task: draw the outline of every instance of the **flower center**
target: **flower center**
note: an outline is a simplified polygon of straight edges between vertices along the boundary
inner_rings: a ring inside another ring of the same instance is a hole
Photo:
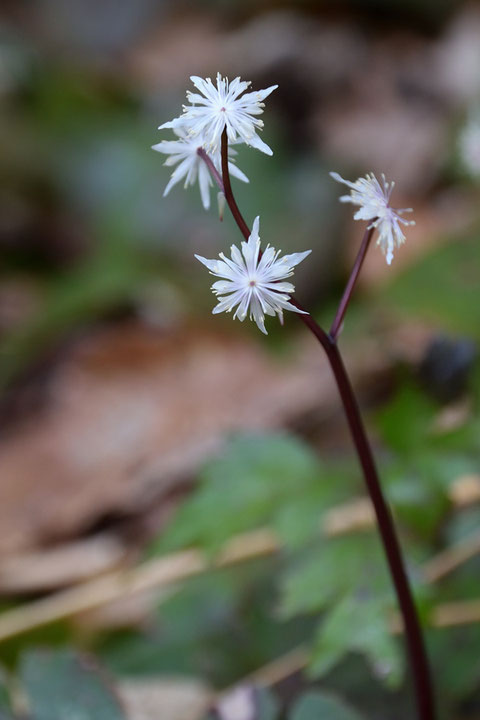
[[[249,287],[256,287],[257,283],[255,279],[251,279],[249,282]]]

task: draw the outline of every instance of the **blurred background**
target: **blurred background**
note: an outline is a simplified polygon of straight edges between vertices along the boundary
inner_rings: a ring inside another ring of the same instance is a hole
[[[192,75],[252,79],[253,89],[280,85],[266,102],[263,138],[274,150],[273,157],[239,146],[237,162],[251,184],[233,181],[238,203],[249,223],[260,213],[262,239],[287,252],[313,249],[294,275],[298,298],[328,327],[365,228],[337,200],[343,189],[327,175],[333,169],[351,180],[372,171],[396,182],[392,205],[413,208],[415,222],[389,268],[380,250],[372,246],[340,340],[377,453],[380,473],[399,526],[432,657],[442,718],[480,718],[480,441],[478,340],[480,336],[480,3],[455,0],[238,1],[104,0],[4,0],[0,14],[0,421],[0,717],[54,720],[95,719],[237,720],[396,719],[414,716],[400,632],[370,510],[326,359],[296,317],[289,315],[283,328],[270,319],[266,338],[251,324],[211,315],[210,278],[193,253],[213,257],[241,238],[229,215],[220,224],[213,191],[211,211],[204,212],[197,186],[161,197],[172,171],[150,146],[174,135],[155,128],[179,114]]]

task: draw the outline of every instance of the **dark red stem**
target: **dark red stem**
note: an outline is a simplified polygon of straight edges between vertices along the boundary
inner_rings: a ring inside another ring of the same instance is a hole
[[[234,218],[244,238],[248,241],[250,234],[250,230],[241,213],[238,207],[232,191],[228,163],[228,139],[226,129],[223,130],[221,138],[221,152],[222,168],[223,190],[225,197]]]
[[[358,254],[353,267],[342,298],[340,302],[333,322],[329,333],[332,339],[336,340],[341,330],[344,317],[349,303],[358,277],[364,261],[375,227],[368,227],[365,231]]]
[[[342,401],[352,437],[363,472],[365,481],[375,512],[383,545],[403,620],[406,640],[417,701],[418,717],[422,720],[434,720],[435,715],[432,684],[428,660],[420,625],[405,567],[391,512],[383,495],[379,478],[356,398],[335,339],[329,336],[329,345],[322,344],[326,351]],[[305,321],[308,316],[300,315],[301,319]]]
[[[216,168],[213,162],[210,157],[204,149],[200,147],[197,149],[197,153],[200,157],[205,163],[213,176],[218,185],[220,190],[224,193],[224,189],[222,177]]]
[[[427,656],[420,625],[393,520],[391,512],[383,495],[379,478],[356,398],[337,345],[338,334],[372,236],[373,228],[366,231],[355,263],[329,334],[320,327],[310,314],[299,314],[300,318],[321,344],[327,355],[339,392],[353,441],[363,473],[368,492],[375,512],[382,543],[388,564],[403,620],[408,653],[415,691],[419,720],[434,720],[435,716],[432,684]],[[232,192],[228,167],[228,141],[225,129],[222,135],[222,174],[223,182],[220,186],[223,190],[227,202],[243,236],[248,239],[250,231],[239,210]],[[304,310],[293,296],[290,301],[299,309]]]

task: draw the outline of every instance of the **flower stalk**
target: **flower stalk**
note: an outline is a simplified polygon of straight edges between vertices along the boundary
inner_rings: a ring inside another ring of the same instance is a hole
[[[433,691],[428,661],[420,624],[415,606],[391,512],[383,494],[372,451],[365,429],[356,398],[335,339],[328,335],[329,346],[323,345],[336,381],[351,434],[362,470],[369,495],[373,505],[383,546],[404,624],[405,635],[418,708],[418,715],[421,720],[434,720],[435,715],[434,708]],[[302,315],[304,322],[306,317]]]
[[[434,698],[429,665],[421,629],[400,546],[391,512],[383,494],[372,451],[353,389],[337,344],[338,336],[375,227],[370,224],[365,233],[356,260],[329,333],[325,332],[295,298],[291,297],[289,302],[302,312],[298,315],[320,343],[325,352],[335,379],[349,428],[372,504],[374,508],[381,540],[402,616],[419,720],[435,720]],[[219,185],[225,196],[226,201],[241,232],[247,241],[250,236],[250,230],[239,209],[231,188],[228,164],[228,139],[226,129],[221,137],[222,181]]]
[[[250,236],[250,230],[239,209],[232,190],[228,165],[228,137],[226,127],[221,134],[221,157],[222,179],[223,180],[222,187],[226,201],[241,232],[247,242]]]
[[[370,225],[365,231],[355,262],[344,292],[340,302],[333,322],[329,334],[332,339],[336,340],[341,331],[344,318],[349,303],[357,280],[368,250],[375,227]]]
[[[211,158],[205,150],[200,146],[196,151],[198,156],[202,159],[208,168],[220,189],[221,192],[224,192],[224,188],[222,176],[218,171],[214,163]]]
[[[219,301],[212,313],[235,310],[234,317],[242,321],[249,316],[265,334],[265,315],[277,316],[282,323],[284,309],[295,311],[320,343],[327,356],[340,396],[352,438],[376,516],[381,539],[403,620],[419,720],[434,720],[435,715],[432,684],[422,633],[392,516],[383,494],[374,459],[354,392],[337,344],[347,310],[374,231],[377,233],[376,243],[384,254],[387,263],[391,264],[395,251],[406,241],[402,228],[415,223],[402,217],[412,209],[395,209],[389,204],[394,184],[381,175],[380,182],[372,172],[352,183],[335,172],[329,173],[333,179],[349,188],[349,194],[340,197],[340,201],[358,206],[353,219],[369,222],[350,276],[329,333],[324,330],[293,296],[294,287],[290,281],[294,267],[306,257],[310,251],[283,256],[269,245],[261,252],[258,216],[251,231],[239,209],[232,191],[230,174],[245,182],[249,180],[234,163],[235,150],[231,145],[243,143],[270,156],[273,151],[258,137],[264,123],[258,116],[263,113],[264,101],[277,86],[254,92],[245,92],[251,84],[237,77],[231,82],[217,73],[216,87],[209,78],[190,77],[199,93],[187,91],[188,104],[181,115],[159,127],[172,129],[177,139],[160,142],[152,148],[168,156],[165,165],[176,165],[164,194],[182,179],[186,188],[198,180],[203,206],[207,209],[210,203],[209,189],[213,178],[220,190],[219,215],[223,216],[223,202],[227,203],[244,239],[240,250],[232,244],[230,259],[220,252],[220,259],[197,258],[217,278],[211,288]]]

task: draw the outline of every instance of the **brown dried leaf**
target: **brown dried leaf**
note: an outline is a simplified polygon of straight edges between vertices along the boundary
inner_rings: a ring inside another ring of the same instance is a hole
[[[311,340],[295,355],[281,365],[247,338],[184,330],[162,336],[137,324],[103,330],[81,341],[54,371],[47,406],[15,427],[0,445],[0,552],[17,551],[77,534],[108,514],[142,512],[192,474],[201,462],[220,446],[224,437],[232,431],[277,429],[335,396],[328,366]]]
[[[47,548],[27,553],[10,555],[0,558],[0,590],[1,594],[52,590],[81,581],[116,568],[125,556],[125,549],[117,538],[104,534],[62,545],[51,549]]]

